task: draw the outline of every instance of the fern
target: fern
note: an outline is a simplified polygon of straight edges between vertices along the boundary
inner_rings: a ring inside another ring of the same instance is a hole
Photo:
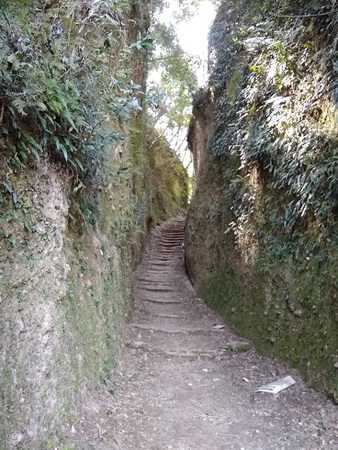
[[[105,128],[105,123],[111,120],[112,109],[118,117],[128,118],[132,111],[139,108],[139,86],[130,81],[130,70],[121,68],[126,66],[126,60],[131,57],[134,48],[145,48],[149,43],[146,38],[133,47],[125,41],[118,53],[120,59],[116,61],[115,50],[125,26],[119,17],[129,3],[127,0],[105,0],[92,2],[86,17],[79,19],[81,23],[72,20],[78,13],[72,2],[63,2],[57,12],[60,17],[67,17],[63,24],[64,34],[52,43],[52,48],[48,49],[41,44],[46,41],[45,30],[40,25],[54,19],[56,11],[53,7],[43,12],[37,11],[36,20],[27,20],[27,30],[17,28],[15,36],[4,17],[0,15],[0,28],[9,31],[3,35],[9,51],[0,61],[0,98],[4,105],[4,117],[0,132],[6,141],[6,146],[11,153],[10,161],[16,169],[23,169],[31,157],[39,159],[43,152],[59,160],[77,174],[75,179],[85,175],[94,179],[99,170],[107,145],[122,140],[123,136],[116,132],[108,135]],[[19,50],[13,40],[17,39],[17,35],[25,41],[25,47]]]
[[[16,109],[19,114],[23,116],[27,116],[27,114],[24,110],[27,105],[25,101],[24,101],[19,97],[18,97],[12,100],[12,106]]]

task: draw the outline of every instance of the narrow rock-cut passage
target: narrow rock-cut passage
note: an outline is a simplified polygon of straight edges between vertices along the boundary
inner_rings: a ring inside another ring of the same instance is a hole
[[[184,216],[170,220],[154,230],[148,249],[135,275],[135,307],[129,326],[126,349],[116,372],[115,379],[106,396],[98,394],[99,408],[95,403],[87,407],[87,417],[76,426],[76,442],[83,442],[78,448],[126,450],[242,450],[338,450],[337,407],[326,398],[306,387],[296,372],[258,355],[250,344],[232,333],[227,327],[221,328],[223,322],[196,295],[185,273],[183,241],[184,235]],[[298,383],[277,395],[255,392],[258,387],[291,374]]]
[[[306,387],[296,373],[257,355],[253,349],[243,345],[236,352],[240,339],[227,329],[218,327],[223,323],[195,295],[184,270],[184,251],[182,247],[184,236],[184,216],[170,220],[154,231],[148,250],[135,275],[135,308],[129,328],[128,347],[116,383],[116,398],[113,415],[115,444],[118,449],[230,450],[337,449],[336,407],[325,398]],[[297,380],[297,384],[276,396],[264,393],[255,394],[255,390],[262,385],[290,374]]]

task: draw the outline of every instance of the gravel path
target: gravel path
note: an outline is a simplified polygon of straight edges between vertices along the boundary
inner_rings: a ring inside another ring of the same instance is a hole
[[[152,450],[320,450],[338,450],[338,408],[323,396],[306,387],[296,372],[257,354],[252,345],[241,339],[223,325],[219,317],[198,299],[185,273],[183,248],[184,230],[184,217],[178,217],[170,220],[154,230],[148,249],[135,274],[135,308],[129,325],[126,350],[117,369],[115,378],[107,387],[108,392],[100,394],[76,426],[74,441],[79,449]],[[295,385],[276,395],[255,392],[258,387],[291,374],[296,381]]]

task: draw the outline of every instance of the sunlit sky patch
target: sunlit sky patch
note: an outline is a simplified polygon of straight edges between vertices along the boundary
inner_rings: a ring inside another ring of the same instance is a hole
[[[203,1],[200,5],[198,14],[192,18],[189,22],[180,24],[177,29],[177,33],[180,44],[185,51],[190,54],[195,55],[200,57],[202,61],[201,71],[197,74],[198,76],[199,83],[203,85],[206,80],[207,72],[208,42],[208,33],[215,16],[215,10],[213,5],[208,1]]]
[[[208,33],[215,16],[215,6],[207,0],[203,0],[199,6],[198,13],[192,17],[189,21],[180,23],[176,28],[176,32],[178,37],[179,42],[184,51],[190,54],[201,58],[201,68],[197,74],[199,83],[201,85],[205,83],[207,76],[208,39]],[[160,19],[167,24],[174,23],[173,16],[178,7],[177,1],[171,1],[169,8],[165,9]]]
[[[198,84],[201,86],[205,85],[207,78],[208,42],[208,34],[212,23],[215,17],[216,11],[214,6],[209,0],[202,0],[195,15],[187,21],[176,24],[174,16],[178,9],[178,0],[170,0],[169,7],[165,8],[163,12],[158,18],[161,22],[169,26],[170,24],[174,25],[178,40],[181,47],[187,54],[198,57],[201,62],[197,74]],[[192,166],[190,165],[191,157],[190,153],[187,149],[186,137],[185,132],[176,139],[182,143],[178,146],[174,144],[174,148],[182,160],[183,164],[187,167],[190,175],[192,175]],[[150,78],[151,81],[156,82],[156,72]],[[170,141],[170,131],[167,139]]]

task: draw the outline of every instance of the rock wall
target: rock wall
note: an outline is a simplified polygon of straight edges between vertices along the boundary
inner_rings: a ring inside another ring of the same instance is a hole
[[[150,19],[146,2],[39,1],[1,2],[0,63],[0,303],[0,450],[70,448],[64,437],[81,415],[81,405],[86,393],[105,383],[112,373],[123,342],[125,321],[131,306],[131,274],[143,247],[154,210],[146,134],[146,119],[143,106],[147,68],[147,31]]]
[[[300,2],[279,2],[276,6],[268,2],[242,1],[235,6],[225,2],[220,8],[210,35],[210,85],[196,96],[189,138],[197,175],[195,192],[189,210],[186,236],[187,264],[190,275],[201,297],[223,314],[225,320],[246,337],[252,338],[260,351],[298,368],[311,385],[337,398],[338,381],[335,366],[338,360],[337,255],[337,197],[336,158],[338,139],[336,126],[337,108],[337,42],[334,31],[338,21],[337,12],[333,5],[319,3],[315,6]]]
[[[165,137],[159,135],[158,131],[148,129],[147,136],[147,144],[150,167],[151,191],[152,205],[153,205],[151,218],[153,222],[157,223],[186,211],[188,205],[189,187],[189,177],[187,171],[183,166],[178,156],[171,148]]]

